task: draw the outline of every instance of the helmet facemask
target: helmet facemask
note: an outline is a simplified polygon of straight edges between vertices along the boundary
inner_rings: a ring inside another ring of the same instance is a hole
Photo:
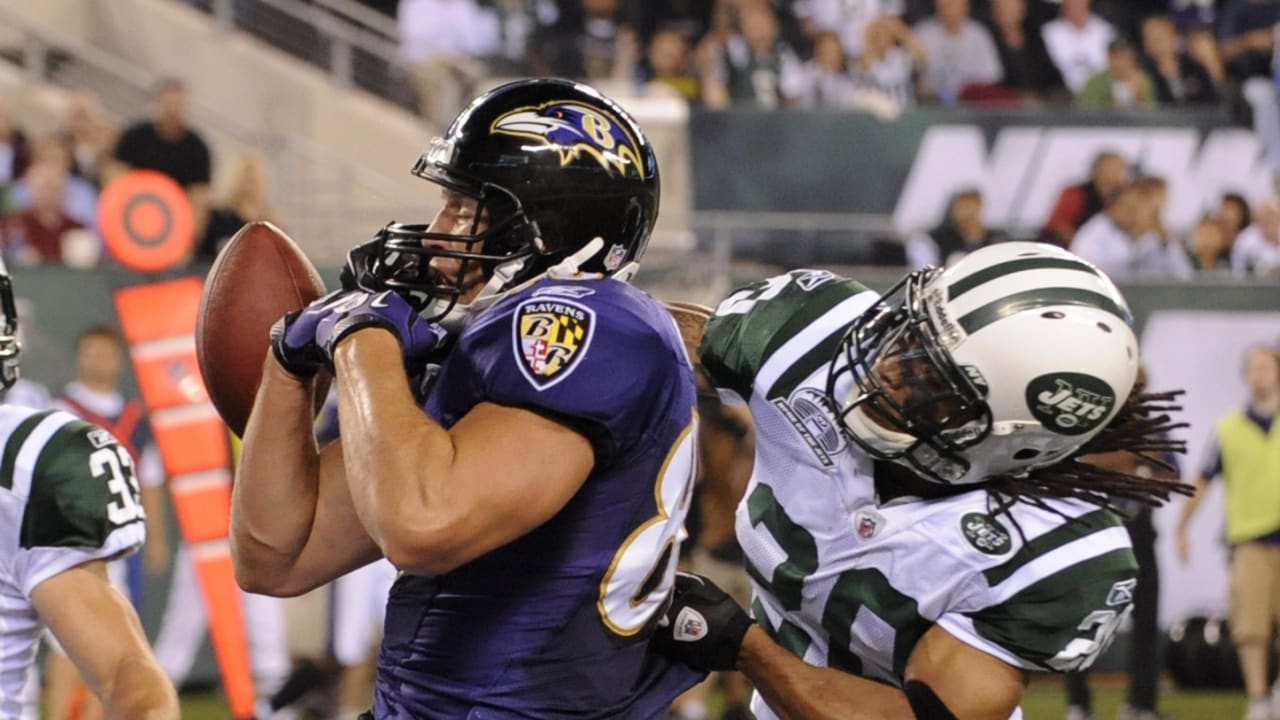
[[[21,346],[18,334],[18,317],[16,303],[11,279],[2,261],[0,261],[0,309],[3,313],[3,319],[0,323],[0,389],[7,389],[13,386],[20,377],[19,364]]]
[[[956,483],[970,470],[965,451],[983,441],[992,430],[992,414],[987,404],[985,383],[956,364],[925,307],[924,296],[929,281],[938,273],[935,269],[910,274],[854,323],[842,341],[828,375],[827,391],[848,438],[873,457],[906,465],[938,483]],[[847,372],[853,385],[842,403],[836,394],[836,383]]]

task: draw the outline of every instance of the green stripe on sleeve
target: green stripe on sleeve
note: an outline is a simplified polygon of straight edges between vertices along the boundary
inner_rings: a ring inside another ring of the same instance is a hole
[[[1114,514],[1106,510],[1099,509],[1088,513],[1055,528],[1027,542],[1008,560],[1002,564],[984,571],[984,576],[990,586],[995,586],[1005,581],[1020,569],[1032,561],[1052,550],[1099,531],[1119,526],[1120,522]]]

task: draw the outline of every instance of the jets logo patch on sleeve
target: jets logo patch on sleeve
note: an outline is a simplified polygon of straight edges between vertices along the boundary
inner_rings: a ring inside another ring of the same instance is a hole
[[[518,306],[513,316],[514,348],[518,364],[526,379],[540,391],[553,386],[569,375],[587,353],[592,337],[596,318],[594,310],[571,300],[538,298],[534,297]]]

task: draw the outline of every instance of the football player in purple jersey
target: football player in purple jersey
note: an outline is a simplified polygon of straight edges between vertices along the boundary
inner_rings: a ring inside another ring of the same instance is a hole
[[[413,173],[440,186],[442,206],[430,225],[390,225],[350,253],[341,290],[278,322],[246,436],[233,502],[233,548],[238,579],[251,592],[297,595],[383,556],[402,571],[389,599],[371,718],[660,718],[674,697],[702,676],[649,650],[647,642],[670,594],[695,465],[695,383],[675,322],[659,302],[626,283],[646,245],[658,210],[658,170],[652,149],[636,123],[618,105],[586,86],[557,79],[506,84],[476,99],[418,160]],[[322,370],[335,376],[342,437],[321,449],[311,438],[314,377]]]

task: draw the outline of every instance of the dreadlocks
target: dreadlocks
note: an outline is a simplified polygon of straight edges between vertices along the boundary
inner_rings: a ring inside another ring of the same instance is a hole
[[[1184,422],[1174,422],[1169,414],[1182,409],[1175,401],[1182,391],[1148,393],[1140,389],[1131,394],[1113,420],[1097,435],[1061,461],[1018,476],[1006,475],[994,477],[988,484],[989,511],[993,514],[1007,512],[1016,502],[1026,502],[1057,514],[1062,514],[1044,501],[1049,498],[1076,498],[1125,515],[1124,506],[1135,504],[1157,506],[1169,500],[1173,493],[1192,495],[1195,488],[1179,481],[1172,473],[1175,469],[1165,458],[1172,453],[1185,453],[1185,441],[1171,437],[1170,432],[1189,426]],[[1082,459],[1086,456],[1121,451],[1135,453],[1144,463],[1156,465],[1170,472],[1168,477],[1139,475],[1102,467]]]

